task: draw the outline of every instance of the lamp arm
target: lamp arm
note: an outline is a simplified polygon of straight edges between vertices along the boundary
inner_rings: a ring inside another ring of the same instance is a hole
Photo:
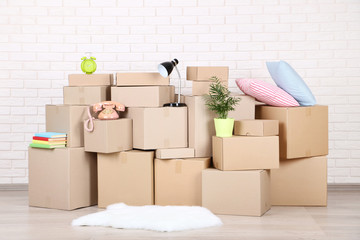
[[[178,74],[179,82],[179,87],[178,98],[177,102],[180,103],[181,88],[181,76],[179,71],[176,65],[175,64],[175,68]]]

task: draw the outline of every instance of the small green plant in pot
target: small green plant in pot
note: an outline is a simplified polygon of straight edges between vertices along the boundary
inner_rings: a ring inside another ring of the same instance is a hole
[[[205,99],[205,103],[209,110],[213,111],[218,117],[214,119],[216,134],[217,137],[231,137],[233,132],[234,122],[234,118],[228,118],[228,112],[234,110],[234,108],[238,103],[241,99],[234,97],[230,96],[230,92],[227,87],[225,87],[217,77],[215,75],[209,79],[215,82],[210,85],[209,95],[204,95]]]

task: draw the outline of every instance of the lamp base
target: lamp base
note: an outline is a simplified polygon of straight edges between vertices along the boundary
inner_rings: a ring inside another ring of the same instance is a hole
[[[174,102],[172,103],[167,103],[162,106],[164,107],[184,107],[188,106],[184,103]]]

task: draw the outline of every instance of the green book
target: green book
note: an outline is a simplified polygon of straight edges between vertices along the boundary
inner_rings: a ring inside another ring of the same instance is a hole
[[[32,143],[28,146],[35,148],[45,148],[49,149],[58,148],[65,148],[65,145],[50,145],[44,144]]]

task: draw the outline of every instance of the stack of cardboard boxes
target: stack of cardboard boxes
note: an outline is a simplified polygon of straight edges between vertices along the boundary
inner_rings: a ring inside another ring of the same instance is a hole
[[[295,107],[289,108],[283,107],[261,106],[256,106],[256,118],[263,119],[275,119],[279,121],[280,159],[280,168],[271,170],[271,197],[273,205],[294,206],[327,206],[327,167],[328,141],[328,107],[319,105],[307,107]]]
[[[203,186],[202,190],[203,194],[203,206],[218,214],[226,214],[256,216],[260,216],[270,209],[271,205],[270,194],[270,174],[269,169],[275,169],[279,167],[279,150],[278,127],[278,121],[274,120],[242,120],[235,121],[234,136],[226,138],[213,136],[213,161],[215,169],[208,169],[203,171]]]
[[[69,75],[69,87],[64,87],[64,105],[46,105],[46,131],[63,132],[68,134],[67,148],[51,150],[29,148],[29,202],[30,206],[64,209],[68,210],[97,204],[102,208],[114,203],[123,202],[129,205],[194,205],[206,207],[218,214],[227,214],[261,216],[271,207],[270,193],[274,205],[292,205],[288,199],[286,204],[280,201],[286,194],[293,195],[292,188],[303,189],[299,194],[322,190],[326,181],[326,157],[308,158],[327,154],[327,114],[325,119],[324,107],[294,108],[274,108],[263,106],[257,108],[257,116],[262,119],[255,120],[255,99],[249,96],[237,95],[240,101],[234,110],[228,116],[235,119],[234,136],[229,138],[215,137],[214,121],[215,115],[208,110],[202,95],[208,93],[211,77],[216,76],[227,85],[228,79],[228,67],[187,67],[187,79],[193,81],[193,95],[180,97],[187,107],[163,107],[163,104],[175,101],[174,87],[169,85],[169,78],[163,78],[157,73],[117,73],[116,85],[113,85],[112,74],[79,74]],[[119,120],[94,120],[94,128],[92,132],[84,131],[84,122],[88,117],[88,105],[110,100],[126,105],[126,110]],[[300,186],[299,181],[311,182],[310,186]],[[303,149],[299,148],[298,140],[307,146]],[[306,205],[308,198],[296,205]],[[279,137],[280,141],[280,169],[279,166]],[[326,144],[320,148],[320,143],[324,143],[326,137]],[[270,169],[273,180],[270,184]],[[306,178],[302,170],[307,172]],[[298,196],[297,200],[305,198]]]
[[[112,83],[112,74],[95,74],[91,75],[81,74],[73,74],[69,76],[69,86],[64,87],[64,105],[46,105],[46,131],[67,133],[67,148],[48,150],[49,149],[29,148],[29,205],[43,207],[69,210],[94,205],[97,203],[97,168],[96,153],[86,152],[84,148],[84,133],[83,122],[87,117],[87,111],[88,105],[107,100],[110,98],[110,86]]]

